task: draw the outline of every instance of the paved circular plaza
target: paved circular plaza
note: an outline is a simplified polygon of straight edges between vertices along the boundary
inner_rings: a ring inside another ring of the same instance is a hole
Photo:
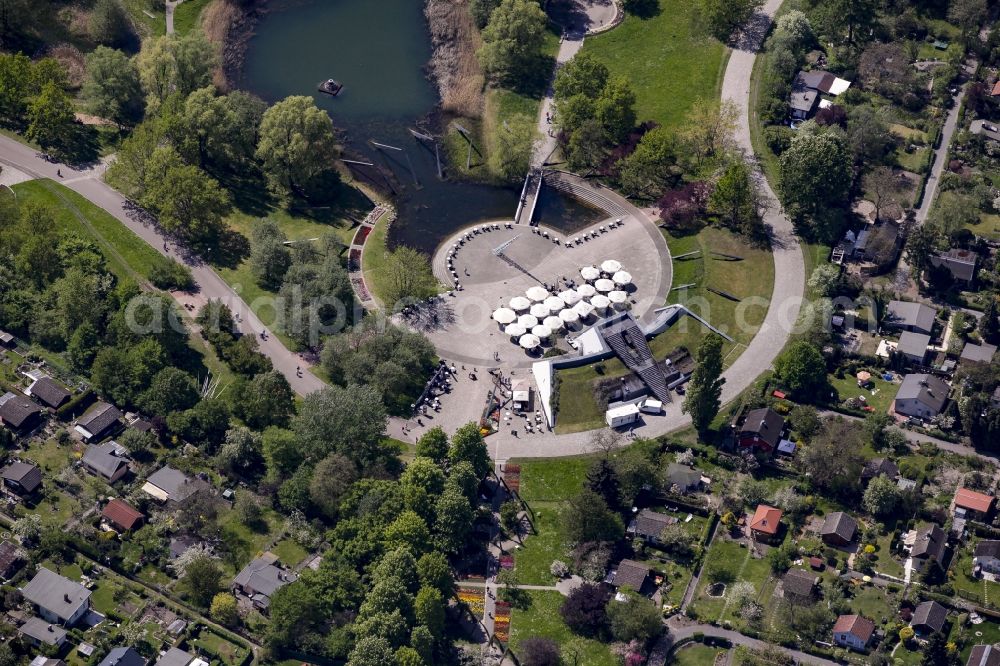
[[[444,240],[432,260],[435,275],[443,284],[450,285],[457,279],[462,287],[439,300],[434,307],[425,309],[408,322],[428,335],[442,358],[480,366],[525,367],[539,359],[551,342],[532,352],[524,351],[491,317],[493,311],[508,304],[511,298],[524,295],[531,286],[546,285],[555,293],[567,289],[566,279],[579,285],[585,282],[579,273],[582,266],[598,266],[606,260],[617,260],[632,277],[628,306],[637,318],[642,319],[664,304],[670,287],[670,259],[662,233],[638,211],[621,218],[609,218],[569,236],[544,226],[534,227],[498,222],[486,225],[492,230],[466,235],[484,226],[478,224]],[[448,265],[448,250],[454,250],[452,269]],[[597,320],[593,316],[570,336]],[[503,245],[502,258],[494,252]],[[612,228],[612,223],[619,219],[623,222]]]

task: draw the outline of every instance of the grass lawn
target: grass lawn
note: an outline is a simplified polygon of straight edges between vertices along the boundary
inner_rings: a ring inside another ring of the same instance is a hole
[[[917,148],[911,152],[907,152],[901,148],[895,151],[896,162],[902,168],[908,171],[919,174],[926,172],[929,166],[930,153],[933,151],[929,146],[923,146]]]
[[[770,572],[770,566],[766,559],[756,559],[751,556],[749,549],[742,547],[739,542],[716,537],[706,554],[702,577],[691,606],[699,618],[705,621],[720,621],[724,619],[739,622],[735,614],[736,609],[727,607],[727,596],[715,597],[707,595],[707,588],[712,584],[708,573],[714,569],[722,569],[732,574],[733,582],[745,580],[751,582],[760,591]]]
[[[202,631],[198,637],[191,642],[194,646],[203,648],[211,654],[216,655],[222,663],[228,666],[241,663],[245,657],[246,653],[246,649],[229,641],[215,633],[206,629]]]
[[[703,645],[694,644],[690,644],[681,647],[674,655],[671,663],[677,666],[713,666],[716,660],[716,656],[725,651]]]
[[[698,99],[717,100],[726,50],[720,42],[703,34],[696,34],[694,24],[696,5],[688,0],[659,0],[659,14],[646,20],[629,14],[620,26],[604,34],[590,37],[585,41],[582,51],[590,54],[607,65],[612,74],[625,76],[637,96],[636,109],[638,121],[652,120],[669,127],[677,127]]]
[[[970,543],[968,548],[962,548],[953,556],[950,569],[952,575],[951,582],[955,589],[966,593],[967,598],[983,605],[988,603],[994,606],[1000,606],[1000,584],[982,579],[976,579],[971,576],[972,566],[972,555],[973,547]]]
[[[673,261],[673,285],[677,286],[694,283],[693,287],[670,293],[668,302],[683,304],[732,337],[737,344],[726,342],[723,346],[724,366],[730,366],[756,333],[765,316],[773,286],[774,266],[769,250],[750,247],[742,238],[726,230],[708,227],[695,234],[679,237],[666,236],[671,255],[676,256],[699,250],[698,256]],[[594,382],[602,376],[612,378],[626,374],[627,370],[620,360],[614,358],[597,364],[560,371],[559,376],[561,382],[556,430],[560,434],[587,430],[603,426],[604,414],[593,393]],[[684,316],[673,326],[649,342],[655,357],[662,358],[675,348],[686,347],[693,355],[707,331],[699,322]],[[708,286],[725,291],[740,299],[739,303],[709,291]],[[743,258],[738,261],[722,260],[712,251]]]
[[[865,585],[856,590],[855,595],[851,601],[851,609],[872,620],[879,626],[887,621],[892,620],[896,615],[895,596],[874,585]]]
[[[108,213],[67,188],[49,179],[24,182],[13,187],[20,203],[35,202],[51,207],[55,211],[54,221],[57,229],[93,239],[107,258],[109,268],[119,277],[141,282],[148,279],[153,267],[164,260],[160,254]]]
[[[905,573],[903,565],[893,556],[890,548],[892,536],[892,532],[888,532],[878,537],[875,544],[877,558],[874,563],[874,567],[877,572],[885,574],[899,578],[903,578]]]
[[[963,647],[960,658],[960,663],[966,663],[973,646],[977,644],[991,645],[1000,642],[1000,624],[989,622],[984,622],[977,625],[972,625],[968,627],[969,639]]]
[[[141,34],[152,36],[162,35],[166,33],[165,12],[161,9],[152,10],[151,5],[156,4],[146,0],[123,0],[122,4],[126,9]],[[175,30],[177,17],[175,13]],[[152,18],[144,12],[152,14]]]
[[[897,123],[889,124],[889,130],[894,134],[904,139],[917,142],[928,142],[928,137],[926,132]]]
[[[232,558],[226,558],[225,565],[231,568],[233,574],[253,558],[258,555],[283,531],[284,525],[280,516],[272,510],[265,511],[263,515],[264,524],[259,531],[251,529],[242,523],[236,515],[235,511],[230,510],[220,515],[218,522],[222,539],[230,551],[237,554]]]
[[[550,567],[554,559],[559,559],[566,562],[565,547],[561,526],[563,511],[567,510],[567,505],[562,502],[541,502],[531,502],[531,506],[535,513],[533,522],[536,533],[529,536],[524,540],[524,545],[515,551],[515,565],[521,583],[531,585],[553,585],[557,582],[555,577],[550,574]]]
[[[365,245],[363,262],[364,268],[364,279],[368,288],[376,299],[384,301],[383,297],[388,291],[388,281],[387,268],[390,261],[391,253],[387,246],[388,225],[387,214],[377,220],[374,228],[367,238]]]
[[[986,214],[980,214],[980,223],[966,227],[976,235],[992,240],[1000,240],[1000,215],[996,214]]]
[[[888,382],[876,375],[873,368],[872,375],[873,388],[858,388],[856,377],[846,374],[841,380],[831,373],[828,377],[828,381],[837,393],[837,403],[853,397],[863,396],[867,402],[876,412],[883,413],[887,412],[894,398],[899,386],[892,382]]]
[[[529,591],[530,605],[526,610],[513,609],[511,621],[511,635],[510,646],[516,655],[521,641],[531,637],[541,637],[550,638],[562,646],[571,640],[578,641],[582,649],[580,659],[575,662],[576,666],[615,666],[619,663],[617,657],[613,656],[608,646],[597,641],[576,637],[562,621],[559,610],[564,598],[558,591]]]
[[[177,6],[174,12],[174,25],[175,33],[182,36],[186,34],[199,25],[201,12],[213,0],[185,0],[183,3]]]
[[[530,503],[534,501],[556,501],[567,500],[577,494],[580,490],[587,471],[594,460],[594,456],[580,456],[554,459],[514,459],[509,462],[520,465],[520,496]]]
[[[308,551],[291,539],[283,539],[274,546],[271,550],[279,559],[282,564],[287,567],[294,567],[309,555]]]

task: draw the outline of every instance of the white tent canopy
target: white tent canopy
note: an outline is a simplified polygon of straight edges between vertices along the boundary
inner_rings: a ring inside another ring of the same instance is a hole
[[[545,300],[550,295],[547,290],[540,286],[536,285],[526,290],[526,295],[532,302],[540,302]]]
[[[536,348],[540,345],[540,340],[537,335],[530,334],[526,334],[521,336],[519,340],[519,344],[522,348],[530,350]]]
[[[503,307],[496,310],[492,315],[493,320],[501,324],[509,324],[515,320],[517,316],[515,312],[508,308]]]
[[[543,324],[539,324],[531,329],[531,333],[541,339],[546,339],[552,336],[553,332],[551,328]]]
[[[524,327],[525,329],[529,329],[538,324],[538,318],[533,315],[529,314],[524,314],[519,317],[517,323]]]
[[[622,269],[622,264],[616,260],[610,259],[603,261],[600,268],[603,272],[612,274]]]
[[[606,295],[598,294],[593,297],[590,301],[591,305],[595,308],[599,310],[604,310],[608,308],[611,303],[610,299]]]
[[[530,311],[530,315],[534,316],[540,320],[549,315],[551,311],[544,303],[536,303],[531,306]]]
[[[565,307],[565,302],[558,296],[551,296],[546,298],[544,302],[545,307],[551,312],[556,313]]]
[[[519,337],[523,335],[527,332],[525,327],[518,323],[513,323],[505,327],[504,333],[512,337]]]
[[[571,306],[580,301],[583,296],[577,291],[570,289],[559,293],[559,298],[562,299],[566,306]]]
[[[618,290],[608,292],[607,296],[612,303],[618,304],[626,302],[627,298],[626,292]]]
[[[612,277],[613,283],[620,285],[627,285],[632,282],[632,278],[631,274],[626,271],[617,271]]]
[[[544,319],[543,324],[553,331],[559,330],[563,327],[564,323],[562,319],[558,316],[549,316]]]
[[[525,311],[530,307],[531,303],[525,296],[516,296],[511,298],[509,304],[511,309],[517,312]]]
[[[567,324],[577,322],[579,319],[579,314],[575,310],[571,308],[567,308],[559,313],[559,317],[563,322]]]
[[[585,318],[591,315],[594,310],[594,306],[584,300],[574,306],[574,310],[579,314],[581,318]]]
[[[589,298],[595,295],[597,291],[594,286],[585,284],[578,287],[576,291],[581,297],[585,298]],[[571,305],[570,304],[567,300],[567,305]]]
[[[600,271],[596,267],[592,266],[586,266],[580,269],[581,276],[587,281],[594,280],[600,277]]]
[[[597,291],[602,292],[609,292],[615,289],[615,285],[613,281],[608,279],[598,279],[594,285]]]

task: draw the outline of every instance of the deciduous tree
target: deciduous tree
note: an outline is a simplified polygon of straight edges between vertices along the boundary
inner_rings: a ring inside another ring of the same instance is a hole
[[[483,44],[477,54],[484,71],[495,81],[511,85],[517,85],[533,75],[532,71],[540,56],[547,19],[544,12],[535,0],[501,0],[499,6],[494,9],[482,34]]]
[[[86,56],[86,74],[81,92],[90,113],[113,122],[122,130],[134,126],[143,116],[143,95],[138,73],[134,63],[122,52],[102,45]]]
[[[709,335],[702,340],[697,353],[697,364],[690,380],[682,407],[682,411],[691,415],[693,425],[699,433],[706,433],[721,405],[721,392],[725,379],[721,377],[722,369],[722,337],[715,335]]]
[[[260,136],[256,153],[274,189],[285,194],[308,195],[319,182],[321,176],[329,172],[338,154],[331,118],[316,106],[313,98],[304,96],[291,96],[273,105],[264,113],[260,128]]]

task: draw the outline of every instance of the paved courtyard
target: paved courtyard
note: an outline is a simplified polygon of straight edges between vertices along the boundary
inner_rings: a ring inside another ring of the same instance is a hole
[[[665,303],[670,284],[669,256],[661,234],[649,221],[628,216],[623,225],[566,248],[563,234],[541,226],[549,238],[534,233],[532,227],[516,224],[509,230],[500,222],[500,229],[476,234],[459,247],[454,260],[454,269],[463,288],[446,296],[416,324],[432,341],[443,359],[475,366],[527,367],[537,360],[547,347],[533,353],[524,351],[490,318],[493,310],[507,305],[511,297],[522,296],[529,287],[547,284],[555,293],[567,289],[565,279],[581,284],[580,268],[589,265],[598,266],[607,259],[618,260],[633,279],[628,305],[639,319]],[[447,253],[467,231],[443,242],[433,260],[434,273],[443,284],[452,284],[454,278],[447,266]],[[574,234],[570,238],[582,237],[613,221],[609,219]],[[495,255],[492,250],[511,240],[504,253],[517,267]],[[591,316],[583,327],[594,324],[597,318]]]

